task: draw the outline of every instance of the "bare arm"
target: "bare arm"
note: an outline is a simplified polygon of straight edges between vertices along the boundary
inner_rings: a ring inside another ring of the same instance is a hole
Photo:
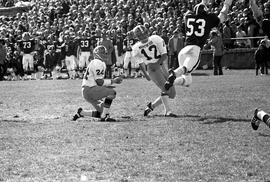
[[[262,23],[263,17],[263,12],[259,9],[258,5],[257,5],[255,0],[249,0],[249,5],[253,13],[253,15],[255,19],[259,24],[261,27]]]
[[[232,0],[225,0],[224,5],[223,3],[223,7],[220,12],[218,16],[220,20],[220,23],[222,23],[227,19],[227,15],[229,11],[229,9],[232,3]]]

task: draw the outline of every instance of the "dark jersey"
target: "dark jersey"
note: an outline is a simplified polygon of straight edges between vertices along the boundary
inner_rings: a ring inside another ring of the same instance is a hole
[[[268,36],[269,39],[270,37],[270,19],[264,19],[262,23],[262,29],[264,33],[264,34]]]
[[[13,54],[15,50],[15,45],[13,43],[9,42],[6,44],[6,47],[7,53]]]
[[[21,52],[22,51],[26,54],[30,54],[33,50],[34,52],[35,44],[35,40],[31,40],[25,41],[27,40],[21,40],[19,43],[19,47],[21,48]]]
[[[126,47],[126,49],[124,50],[128,51],[132,51],[132,47],[137,41],[138,40],[132,38],[130,39],[126,39],[124,40],[124,44]]]
[[[214,14],[210,13],[211,14],[202,14],[198,15],[191,13],[190,13],[186,15],[185,20],[186,41],[186,45],[196,45],[202,48],[206,42],[207,38],[208,39],[211,29],[218,26],[220,22],[219,18]]]
[[[81,51],[84,52],[90,52],[91,45],[92,47],[94,43],[92,39],[90,38],[82,38],[84,39],[79,39],[80,47]]]

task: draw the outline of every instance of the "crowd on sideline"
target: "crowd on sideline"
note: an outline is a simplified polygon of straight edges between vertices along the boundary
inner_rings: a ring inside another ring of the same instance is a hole
[[[168,67],[173,69],[178,67],[177,55],[184,45],[184,24],[183,17],[187,11],[192,10],[193,6],[199,2],[199,0],[161,0],[157,1],[149,0],[92,0],[88,1],[84,0],[33,0],[33,5],[30,11],[13,15],[0,17],[0,80],[8,77],[14,79],[22,79],[29,75],[34,79],[33,74],[42,71],[44,76],[51,77],[52,70],[56,70],[61,73],[66,74],[68,78],[75,78],[82,72],[91,58],[91,52],[94,47],[101,44],[105,46],[111,56],[107,63],[108,68],[114,67],[123,72],[128,72],[128,76],[132,74],[132,69],[130,65],[127,70],[122,70],[125,55],[136,41],[133,36],[127,36],[136,25],[143,24],[149,31],[150,35],[156,34],[161,36],[164,40],[168,49],[169,60]],[[216,30],[217,34],[223,40],[222,44],[225,49],[258,47],[259,39],[250,39],[232,40],[231,38],[251,37],[264,36],[260,26],[254,18],[248,0],[234,1],[229,13],[227,21]],[[211,0],[208,11],[218,14],[223,4],[221,0]],[[77,65],[72,65],[74,73],[69,73],[66,63],[70,59],[77,59]],[[262,9],[270,7],[270,1],[264,0],[260,0],[257,5]],[[24,66],[23,54],[33,56],[28,65]],[[112,77],[112,69],[108,69],[107,77]],[[89,52],[84,60],[82,57],[83,52]],[[1,3],[13,2],[9,0],[2,0]],[[205,48],[212,47],[209,43]]]

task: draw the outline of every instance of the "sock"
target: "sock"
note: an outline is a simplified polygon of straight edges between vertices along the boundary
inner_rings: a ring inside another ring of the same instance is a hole
[[[161,96],[160,96],[153,102],[152,103],[152,109],[156,108],[157,107],[162,104]]]
[[[105,97],[104,104],[103,111],[101,115],[102,119],[103,118],[108,114],[109,114],[110,107],[112,103],[112,99],[111,99],[107,97],[106,99]]]
[[[91,111],[93,110],[88,111],[84,110],[79,114],[83,117],[86,116],[92,117],[99,118],[101,117],[101,113],[97,111]]]
[[[184,85],[185,81],[184,77],[180,76],[181,77],[177,77],[175,80],[174,84],[177,85]]]
[[[165,113],[166,115],[169,110],[170,112],[169,104],[168,100],[169,98],[167,94],[166,95],[162,94],[161,97],[162,102],[164,107]]]
[[[264,114],[263,121],[264,123],[265,121],[265,123],[269,128],[270,126],[270,117],[267,113],[265,116]]]
[[[109,112],[110,108],[105,107],[104,106],[103,111],[101,115],[101,118],[104,118],[108,113],[109,115]]]
[[[263,121],[263,117],[268,114],[264,111],[262,110],[258,112],[257,115],[258,118]]]
[[[182,67],[180,67],[175,70],[174,71],[176,77],[178,77],[186,73],[187,72],[187,68],[184,66]]]

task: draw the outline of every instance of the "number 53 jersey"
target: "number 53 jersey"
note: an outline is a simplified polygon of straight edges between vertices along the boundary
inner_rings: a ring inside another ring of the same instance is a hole
[[[106,67],[106,64],[100,60],[98,59],[93,59],[89,64],[84,75],[82,83],[82,87],[86,86],[91,87],[96,86],[97,84],[95,80],[100,79],[104,79]]]
[[[193,13],[192,11],[185,16],[185,23],[186,41],[186,45],[196,45],[202,48],[206,42],[207,38],[208,39],[211,29],[218,26],[220,22],[220,20],[217,15],[216,15],[212,13],[198,14],[198,15]]]
[[[147,65],[150,63],[155,63],[160,59],[162,54],[167,54],[167,52],[166,45],[164,41],[160,36],[156,35],[153,35],[149,37],[147,42],[145,43],[143,43],[140,41],[135,44],[132,49],[132,54],[135,58],[138,64],[144,63]]]

